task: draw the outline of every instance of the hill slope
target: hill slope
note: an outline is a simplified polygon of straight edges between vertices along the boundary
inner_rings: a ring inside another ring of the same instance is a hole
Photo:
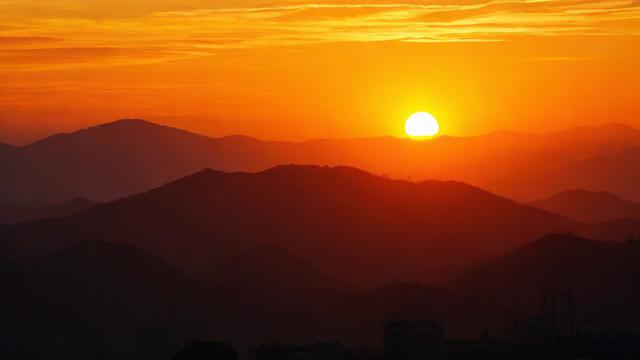
[[[534,175],[530,175],[513,178],[506,182],[490,184],[487,188],[514,198],[532,201],[551,196],[565,190],[578,188],[593,191],[606,191],[624,199],[628,199],[635,202],[640,202],[640,189],[637,185],[640,181],[640,146],[635,146],[626,150],[602,155],[587,159],[570,163],[565,166],[552,168]]]
[[[627,218],[636,218],[640,219],[640,203],[625,200],[617,196],[607,192],[599,192],[583,190],[569,190],[555,195],[547,199],[537,201],[529,204],[531,205],[552,212],[564,215],[572,218],[578,220],[591,223],[611,221]]]
[[[315,303],[325,301],[329,298],[333,299],[348,292],[349,286],[322,273],[311,264],[285,249],[278,246],[262,244],[223,262],[211,275],[209,279],[210,286],[230,292],[235,292],[240,296],[252,296],[256,293],[260,293],[263,301],[270,301],[284,303],[300,301],[310,303]]]
[[[583,323],[594,320],[636,327],[640,318],[640,313],[635,305],[640,299],[640,287],[636,280],[640,273],[640,267],[637,260],[640,255],[640,244],[636,241],[621,243],[611,243],[590,240],[570,235],[551,235],[525,245],[518,249],[495,260],[467,270],[451,283],[452,287],[471,296],[506,305],[515,306],[537,312],[540,301],[540,294],[543,287],[569,287],[573,293],[576,320]]]
[[[85,197],[104,202],[150,189],[207,168],[223,171],[260,171],[281,164],[347,165],[357,167],[379,174],[387,174],[395,178],[432,179],[450,179],[469,183],[520,199],[536,199],[549,195],[547,187],[556,192],[569,188],[581,187],[582,181],[579,177],[568,177],[560,189],[537,180],[540,175],[571,173],[574,165],[590,158],[616,153],[640,144],[640,131],[624,125],[612,124],[596,127],[583,127],[542,134],[527,134],[504,131],[473,137],[458,137],[444,136],[428,141],[415,141],[390,137],[316,140],[299,143],[264,141],[238,136],[215,139],[139,120],[121,120],[67,134],[57,135],[29,145],[0,150],[0,172],[7,175],[0,177],[0,199],[3,203],[34,206],[62,202],[78,197]],[[617,194],[633,199],[634,189],[624,184],[626,180],[613,178],[609,187],[595,190],[620,190]],[[610,188],[612,184],[625,188]]]
[[[62,202],[77,197],[85,197],[101,201],[107,201],[150,189],[208,167],[226,170],[254,169],[259,167],[265,155],[253,150],[254,141],[248,138],[234,137],[216,140],[177,129],[161,126],[140,120],[123,120],[66,134],[57,135],[29,145],[17,148],[0,163],[0,169],[7,169],[6,176],[0,177],[0,197],[5,203],[27,205],[39,205]]]
[[[57,358],[92,358],[107,350],[131,358],[141,348],[135,343],[154,332],[166,332],[170,336],[162,346],[167,350],[162,356],[169,356],[186,340],[202,335],[202,324],[207,316],[206,290],[199,283],[168,265],[156,257],[129,245],[91,242],[78,244],[55,253],[25,271],[18,288],[6,296],[11,306],[3,308],[4,316],[3,329],[10,329],[10,335],[4,339],[9,343],[24,343],[30,339],[40,339],[41,343],[29,345],[28,352],[38,352],[40,347],[45,347],[47,352]]]
[[[65,244],[90,239],[135,244],[194,274],[208,274],[225,260],[265,243],[277,245],[298,255],[329,276],[364,286],[376,286],[393,279],[409,281],[438,281],[473,262],[492,257],[551,232],[566,231],[589,234],[596,228],[541,210],[515,203],[462,183],[431,181],[416,183],[385,179],[353,168],[330,168],[310,166],[281,166],[259,173],[225,173],[206,170],[149,192],[98,206],[66,219],[52,220],[0,228],[4,256],[21,261],[36,259]],[[611,238],[608,224],[596,227],[601,238]],[[629,234],[616,231],[615,236],[625,239]],[[636,231],[634,224],[624,231]]]
[[[0,142],[0,153],[3,152],[9,151],[11,150],[15,148],[11,145]]]
[[[0,328],[4,346],[0,348],[0,356],[10,358],[15,355],[11,344],[17,344],[17,351],[35,353],[45,350],[48,357],[71,359],[92,358],[107,354],[125,359],[138,359],[143,352],[150,358],[165,358],[184,342],[193,338],[214,338],[232,342],[241,349],[264,340],[265,334],[282,341],[307,341],[311,339],[336,339],[351,344],[380,344],[380,325],[400,309],[403,316],[426,316],[447,322],[447,333],[457,336],[477,336],[488,327],[501,326],[508,313],[489,303],[475,301],[448,290],[413,284],[394,284],[366,293],[348,293],[325,286],[318,286],[312,281],[325,278],[303,261],[279,248],[262,246],[225,263],[225,274],[219,273],[216,279],[243,285],[241,293],[214,281],[209,284],[192,279],[154,256],[130,245],[90,242],[70,246],[21,271],[12,266],[0,266],[0,275],[19,280],[10,287],[3,287],[0,312],[3,318]],[[305,281],[303,288],[315,288],[332,295],[313,298],[295,293],[302,288],[297,286],[284,293],[278,286],[290,284],[292,278]],[[257,276],[252,269],[286,260],[288,273],[266,266],[258,277],[276,279],[281,284],[251,282]],[[252,271],[240,265],[248,260]]]
[[[41,219],[63,217],[75,214],[97,204],[97,203],[85,198],[77,198],[66,202],[58,204],[53,204],[41,207],[14,206],[0,205],[0,224],[9,224],[18,223]]]

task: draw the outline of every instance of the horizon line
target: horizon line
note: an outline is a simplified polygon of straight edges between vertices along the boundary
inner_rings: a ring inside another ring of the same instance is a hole
[[[65,136],[92,129],[127,122],[141,122],[149,125],[161,127],[189,133],[193,135],[203,137],[214,140],[222,140],[237,137],[267,143],[283,143],[300,144],[323,141],[348,141],[359,140],[392,139],[404,141],[409,141],[418,143],[435,141],[441,139],[472,139],[504,133],[508,133],[516,135],[538,135],[551,134],[575,129],[588,128],[600,128],[610,126],[620,126],[636,130],[640,130],[636,127],[627,123],[616,121],[587,125],[577,125],[554,130],[549,130],[538,132],[513,130],[511,129],[499,129],[472,135],[454,135],[444,133],[422,139],[416,139],[409,136],[400,137],[388,134],[373,136],[331,137],[326,137],[310,138],[302,140],[271,139],[267,139],[239,133],[217,136],[209,135],[184,128],[168,125],[164,123],[141,118],[132,117],[130,118],[121,118],[110,121],[95,124],[69,131],[55,132],[40,138],[21,144],[6,142],[0,138],[0,144],[6,145],[16,148],[20,148],[30,146],[60,136]]]

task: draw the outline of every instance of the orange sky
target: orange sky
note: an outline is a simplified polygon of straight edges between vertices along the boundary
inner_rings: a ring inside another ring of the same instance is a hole
[[[417,111],[430,111],[440,120],[443,133],[459,135],[476,134],[501,129],[540,131],[579,125],[619,122],[640,126],[640,1],[537,0],[483,1],[459,0],[400,1],[384,0],[319,1],[253,0],[0,0],[0,141],[21,144],[58,131],[67,131],[124,117],[139,117],[215,136],[240,133],[267,139],[293,139],[389,135],[402,136],[404,118]]]

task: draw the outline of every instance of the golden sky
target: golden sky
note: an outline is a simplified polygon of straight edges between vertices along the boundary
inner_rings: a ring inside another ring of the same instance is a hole
[[[640,127],[640,1],[538,0],[485,1],[459,0],[394,1],[390,0],[313,1],[207,0],[0,0],[0,141],[21,144],[49,134],[125,117],[140,117],[216,136],[240,133],[267,139],[303,140],[307,138],[402,135],[404,119],[417,110],[432,112],[440,121],[443,132],[456,135],[476,134],[501,129],[540,131],[579,125],[624,122]]]

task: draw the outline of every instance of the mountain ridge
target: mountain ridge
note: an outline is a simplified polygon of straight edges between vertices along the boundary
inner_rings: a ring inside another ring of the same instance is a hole
[[[442,136],[429,141],[417,141],[391,137],[311,140],[302,142],[264,141],[244,136],[213,138],[142,120],[129,119],[95,126],[66,134],[61,134],[3,152],[0,158],[0,169],[6,169],[7,176],[0,178],[0,198],[6,203],[34,206],[63,202],[76,197],[85,197],[105,202],[151,189],[206,168],[230,172],[237,171],[257,172],[282,164],[344,165],[361,168],[374,173],[402,179],[448,179],[466,182],[519,200],[526,197],[529,185],[535,190],[538,185],[526,179],[535,179],[541,174],[570,168],[593,155],[605,155],[640,144],[640,131],[619,125],[580,128],[556,133],[534,134],[497,133],[471,137]],[[611,190],[606,182],[599,190]],[[633,188],[623,188],[623,192],[632,192]],[[577,187],[581,181],[573,179]]]
[[[623,199],[609,192],[603,191],[592,191],[580,189],[574,189],[559,193],[551,197],[530,203],[530,205],[567,216],[575,219],[581,221],[593,223],[611,221],[627,218],[636,218],[640,219],[640,203],[635,202]]]
[[[596,241],[569,234],[552,234],[533,242],[528,243],[505,255],[468,269],[451,282],[449,286],[470,296],[499,304],[510,305],[535,313],[540,311],[539,306],[540,292],[542,288],[567,288],[572,290],[574,302],[577,325],[585,325],[592,320],[608,322],[622,322],[634,329],[640,318],[640,314],[630,305],[640,297],[640,289],[635,281],[640,272],[637,259],[640,254],[640,244],[637,239],[619,243]]]
[[[80,197],[61,203],[55,204],[51,204],[41,207],[14,206],[8,205],[0,205],[0,224],[11,224],[44,219],[69,216],[91,207],[99,203],[86,198]]]
[[[578,188],[590,191],[606,191],[624,199],[640,203],[640,190],[636,185],[640,180],[640,171],[636,164],[640,163],[640,145],[635,145],[620,151],[604,154],[572,163],[565,167],[548,171],[526,178],[521,177],[508,186],[488,186],[488,189],[494,190],[500,188],[503,194],[528,201],[535,201],[542,198],[551,196],[567,189]]]
[[[273,142],[300,143],[330,140],[357,140],[380,139],[409,140],[410,139],[388,135],[365,137],[329,138],[313,138],[297,141],[276,140],[262,139],[247,135],[241,134],[233,134],[221,136],[211,136],[180,128],[155,122],[141,118],[122,118],[112,121],[93,125],[69,132],[61,132],[50,135],[19,146],[14,145],[0,141],[0,146],[5,146],[13,148],[17,148],[26,147],[46,140],[50,138],[84,132],[88,130],[122,126],[135,125],[158,127],[180,131],[199,136],[215,140],[229,138],[242,138],[254,140],[262,142]],[[589,125],[575,126],[560,130],[554,130],[539,132],[530,132],[505,129],[486,132],[475,135],[457,136],[443,134],[436,137],[435,140],[440,139],[473,139],[496,135],[500,136],[505,135],[528,136],[543,136],[553,134],[560,134],[569,133],[575,131],[589,131],[620,130],[636,132],[640,133],[640,129],[625,123],[615,122],[610,122],[597,125]]]
[[[468,264],[491,257],[551,232],[566,231],[597,235],[602,238],[622,240],[636,232],[640,225],[633,223],[615,227],[609,224],[587,225],[562,216],[514,202],[469,185],[452,181],[431,181],[413,182],[384,178],[355,168],[284,165],[258,173],[229,173],[205,170],[150,191],[93,207],[70,217],[12,226],[0,227],[6,257],[28,262],[66,244],[85,240],[89,233],[93,240],[131,243],[157,255],[191,274],[209,273],[222,261],[246,251],[261,243],[271,243],[299,255],[329,276],[338,277],[349,274],[347,281],[359,286],[370,287],[396,279],[408,281],[438,281]]]

